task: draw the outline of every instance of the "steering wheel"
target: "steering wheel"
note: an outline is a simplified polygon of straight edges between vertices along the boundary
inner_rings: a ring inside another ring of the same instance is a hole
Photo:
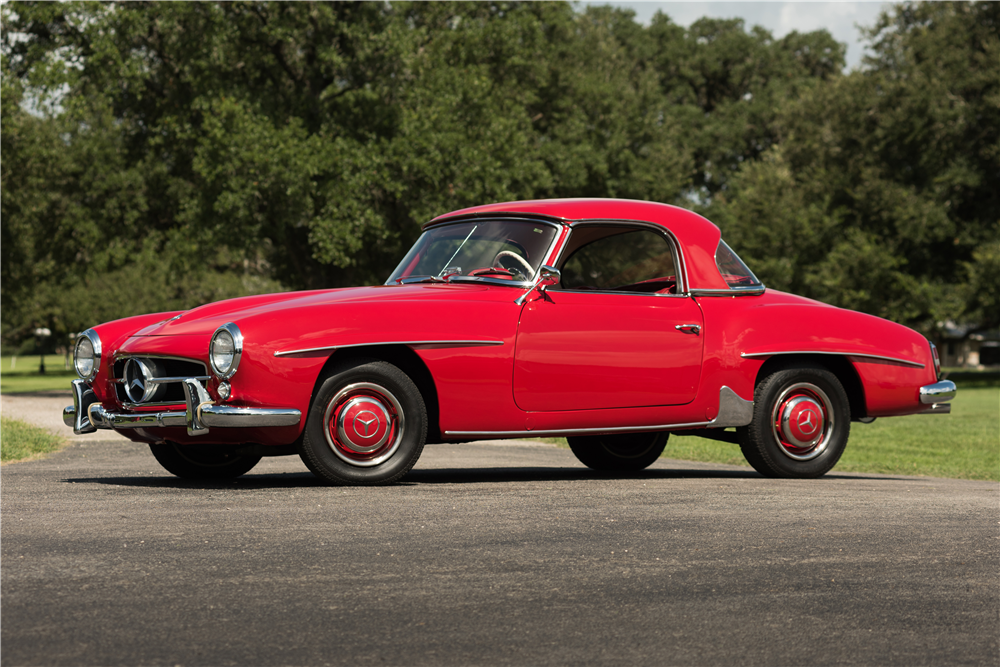
[[[534,270],[528,262],[519,255],[513,252],[504,250],[497,253],[492,263],[495,266],[515,271],[522,274],[527,281],[533,275]],[[518,268],[511,269],[505,266],[500,262],[501,258],[512,258],[518,264],[526,270],[523,272]]]

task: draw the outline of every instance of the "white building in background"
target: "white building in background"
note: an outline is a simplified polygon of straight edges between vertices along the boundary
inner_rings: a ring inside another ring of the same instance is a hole
[[[939,354],[942,366],[951,367],[976,368],[1000,367],[1000,331],[975,332],[974,325],[960,325],[950,321],[938,323],[940,335]]]

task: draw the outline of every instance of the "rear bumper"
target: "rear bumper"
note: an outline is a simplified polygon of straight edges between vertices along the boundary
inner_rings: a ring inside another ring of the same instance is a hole
[[[200,382],[195,379],[186,379],[184,383],[186,402],[186,411],[116,413],[108,411],[100,404],[91,388],[82,380],[74,380],[72,384],[74,404],[63,409],[63,422],[77,434],[90,433],[100,429],[123,429],[165,427],[185,427],[188,434],[194,436],[208,434],[210,428],[248,428],[294,426],[301,422],[301,411],[291,408],[255,408],[215,405]]]
[[[944,380],[932,384],[926,385],[919,389],[920,403],[931,406],[920,413],[922,414],[946,414],[951,412],[951,405],[947,402],[954,398],[957,392],[956,386],[952,381]]]

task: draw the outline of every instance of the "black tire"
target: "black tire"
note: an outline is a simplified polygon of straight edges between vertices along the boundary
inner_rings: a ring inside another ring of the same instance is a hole
[[[745,459],[762,475],[779,478],[815,478],[827,473],[839,460],[847,444],[850,428],[850,412],[848,399],[842,385],[832,373],[819,366],[801,366],[772,373],[762,380],[755,389],[753,419],[750,425],[736,429]]]
[[[163,444],[149,444],[152,454],[164,469],[181,478],[195,480],[230,479],[238,477],[250,471],[260,460],[261,456],[248,456],[234,453],[232,448],[221,446],[206,446],[192,445],[182,446],[170,442]]]
[[[669,433],[665,432],[638,433],[568,437],[567,441],[571,449],[580,462],[592,469],[603,472],[632,472],[643,470],[657,460],[665,448]]]
[[[320,383],[309,412],[299,452],[304,463],[319,478],[328,484],[349,485],[377,485],[394,483],[404,476],[418,460],[425,442],[427,430],[427,417],[424,401],[417,387],[407,375],[391,363],[373,359],[356,359],[331,370]]]

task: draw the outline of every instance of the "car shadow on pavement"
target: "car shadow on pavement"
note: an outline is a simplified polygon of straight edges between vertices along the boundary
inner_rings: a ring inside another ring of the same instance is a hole
[[[406,486],[458,484],[558,482],[564,481],[701,479],[767,479],[752,469],[740,470],[725,470],[670,468],[649,469],[633,473],[600,473],[583,468],[519,467],[492,467],[488,468],[446,468],[413,470],[394,486]],[[320,487],[325,485],[309,472],[250,474],[232,480],[187,480],[167,475],[157,476],[76,477],[63,479],[64,483],[105,485],[129,487],[192,489],[266,489]],[[849,480],[884,481],[911,481],[916,478],[859,474],[829,474],[813,480],[789,480],[773,479],[767,480],[776,483],[806,481],[812,483]]]
[[[646,480],[696,478],[715,479],[762,478],[755,471],[662,469],[646,470],[635,473],[604,474],[581,468],[516,467],[510,468],[450,468],[415,470],[406,475],[396,486],[412,486],[438,484],[461,484],[613,480]],[[211,489],[248,489],[316,487],[323,486],[322,482],[310,473],[249,474],[232,480],[186,480],[171,476],[103,477],[77,477],[63,479],[64,483],[156,488]]]
[[[668,468],[648,469],[632,473],[601,473],[583,468],[568,468],[521,467],[517,468],[479,468],[471,469],[447,468],[411,471],[399,484],[457,484],[595,480],[647,480],[670,479],[769,479],[752,469]],[[905,478],[857,474],[845,475],[827,474],[820,478],[805,480],[785,480],[772,478],[768,481],[779,482],[805,481],[814,483],[829,480],[863,479],[868,480],[901,480]]]
[[[737,470],[665,469],[660,468],[628,473],[601,473],[585,468],[558,468],[538,467],[494,468],[444,468],[412,471],[402,480],[401,484],[455,484],[595,480],[637,480],[695,478],[734,478],[761,477],[753,470]]]

